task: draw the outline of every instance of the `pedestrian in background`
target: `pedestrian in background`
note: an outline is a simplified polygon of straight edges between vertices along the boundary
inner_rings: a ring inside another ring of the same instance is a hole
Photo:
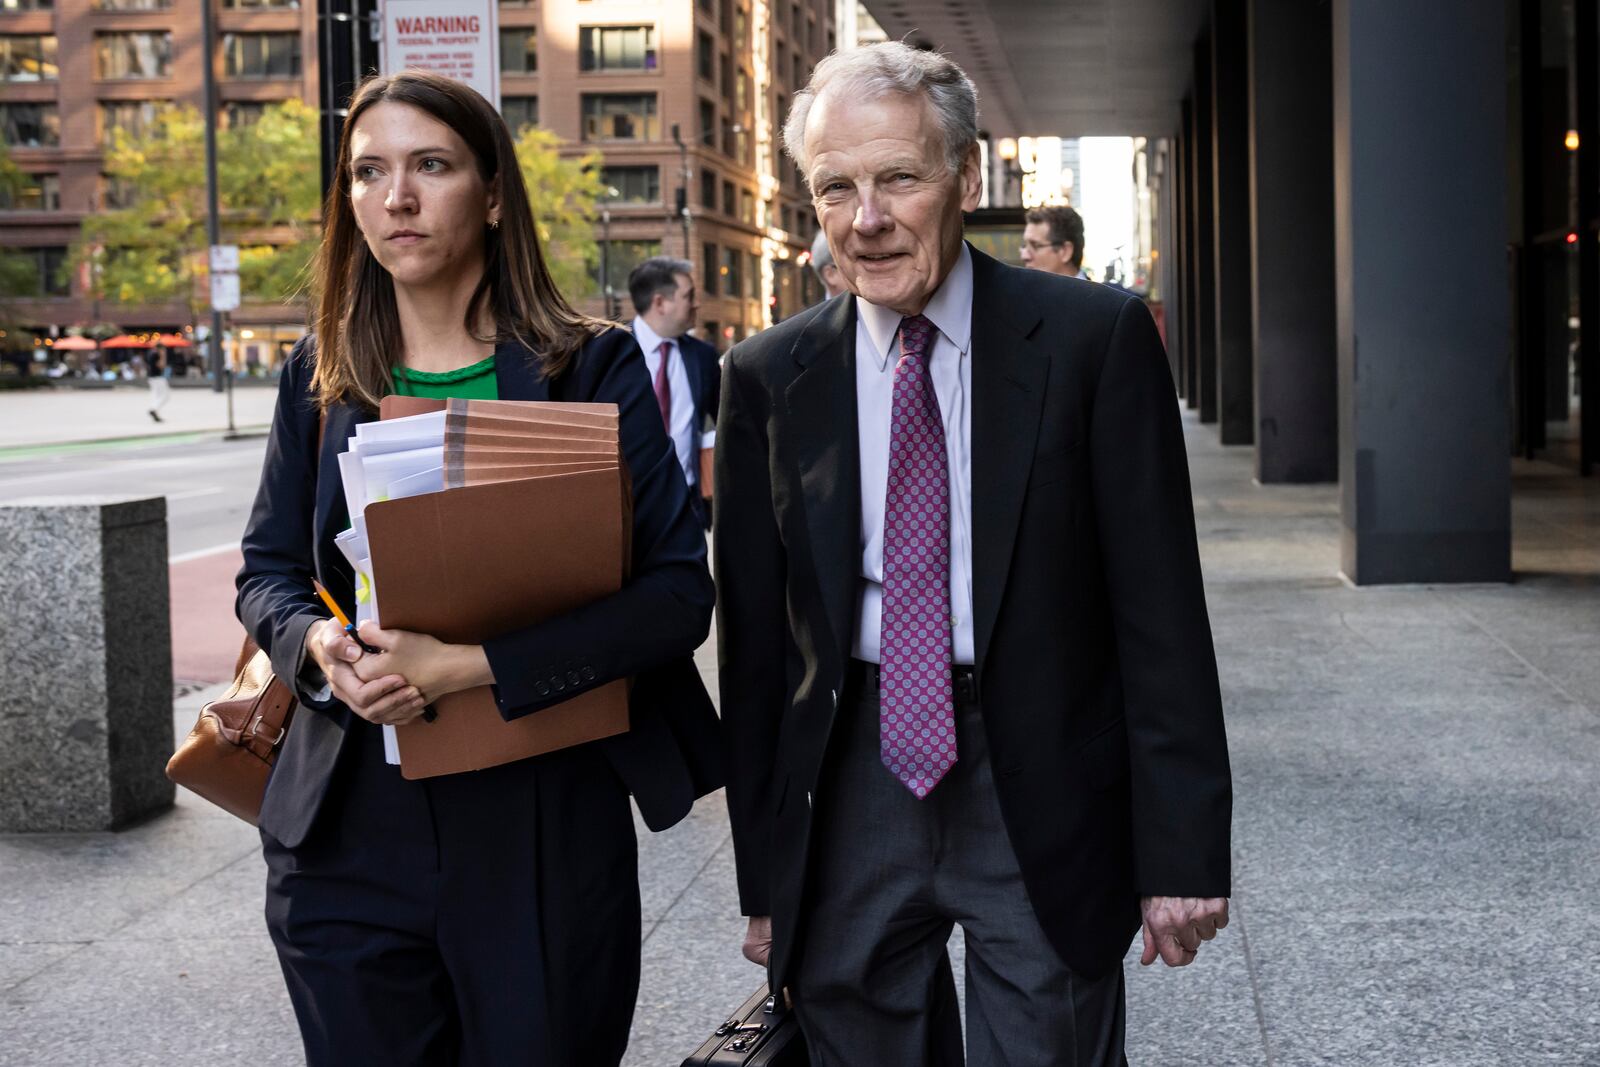
[[[159,423],[163,421],[159,412],[169,402],[171,389],[170,382],[170,369],[167,352],[164,346],[158,345],[151,350],[147,361],[146,374],[149,390],[150,404],[149,413],[153,421]]]
[[[656,256],[639,264],[630,273],[627,284],[636,313],[630,328],[641,349],[663,423],[668,432],[702,526],[709,527],[709,488],[703,484],[701,450],[712,447],[720,394],[720,366],[715,347],[690,335],[698,308],[692,262]]]
[[[811,247],[810,264],[824,287],[826,299],[831,299],[846,291],[844,280],[829,246],[826,233],[819,230]]]
[[[315,334],[297,344],[283,373],[260,488],[244,534],[237,614],[301,701],[262,802],[259,824],[268,873],[265,914],[312,1067],[364,1064],[618,1064],[627,1044],[640,970],[641,918],[631,792],[646,823],[658,831],[680,820],[695,798],[721,785],[718,720],[690,656],[708,633],[713,598],[705,546],[632,335],[576,312],[556,289],[545,264],[509,130],[490,104],[467,86],[432,74],[412,71],[363,83],[345,117],[316,269]],[[318,604],[313,577],[345,604],[354,603],[354,577],[333,539],[350,524],[337,461],[356,425],[371,420],[401,378],[409,395],[615,404],[632,493],[631,575],[620,592],[539,624],[467,646],[364,624],[365,653]],[[380,725],[409,723],[442,694],[492,684],[502,716],[512,720],[621,678],[632,678],[628,734],[468,774],[409,780],[385,760]]]
[[[1020,253],[1023,264],[1030,268],[1069,277],[1081,277],[1083,260],[1084,224],[1081,215],[1069,206],[1049,206],[1030,209],[1025,216],[1025,225]]]

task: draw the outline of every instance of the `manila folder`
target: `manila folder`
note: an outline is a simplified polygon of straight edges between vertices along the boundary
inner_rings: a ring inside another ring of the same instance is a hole
[[[473,486],[369,505],[366,514],[374,583],[383,593],[382,626],[423,633],[451,643],[475,643],[567,613],[621,589],[624,539],[619,467]],[[490,767],[625,732],[629,727],[627,681],[618,680],[509,722],[503,718],[488,686],[460,692],[436,700],[436,721],[417,721],[397,729],[403,777],[414,779]]]

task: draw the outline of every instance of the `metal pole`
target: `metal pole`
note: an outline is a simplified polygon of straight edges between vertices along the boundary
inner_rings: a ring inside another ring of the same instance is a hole
[[[209,247],[220,243],[219,224],[216,129],[216,95],[213,0],[201,0],[204,93],[205,99],[205,154],[207,201],[207,230]],[[223,392],[222,314],[212,305],[210,336],[208,340],[208,361],[211,367],[213,392]],[[210,279],[208,247],[208,285]],[[209,292],[208,303],[212,303]]]
[[[673,123],[671,130],[673,139],[680,152],[680,192],[677,205],[681,216],[684,244],[683,258],[693,260],[690,244],[690,226],[689,187],[691,173],[687,160],[687,146],[681,137],[679,124]]]

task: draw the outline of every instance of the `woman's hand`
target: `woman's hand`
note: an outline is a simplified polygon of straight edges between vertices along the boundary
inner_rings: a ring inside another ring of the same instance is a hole
[[[356,677],[371,684],[391,675],[400,675],[410,687],[420,693],[424,706],[448,694],[482,685],[492,684],[494,679],[481,645],[448,644],[424,634],[400,630],[386,630],[369,621],[360,624],[359,633],[362,642],[381,651],[364,654],[352,664]]]
[[[418,690],[401,674],[391,671],[362,677],[353,666],[366,655],[337,622],[330,618],[315,623],[306,631],[306,649],[324,673],[336,697],[362,718],[374,723],[396,725],[407,723],[421,714],[426,704]]]

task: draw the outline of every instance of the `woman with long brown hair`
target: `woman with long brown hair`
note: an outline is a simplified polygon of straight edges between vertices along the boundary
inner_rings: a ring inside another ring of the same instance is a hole
[[[507,126],[482,97],[460,84],[416,71],[365,82],[345,118],[316,270],[315,332],[293,352],[284,371],[259,493],[244,537],[237,614],[302,700],[262,804],[260,826],[268,872],[266,913],[311,1063],[616,1064],[625,1050],[639,975],[640,912],[630,791],[653,830],[673,824],[721,780],[718,723],[690,656],[707,634],[714,596],[699,528],[632,335],[574,311],[551,282]],[[565,616],[476,645],[448,645],[424,634],[363,627],[364,652],[321,608],[311,583],[316,577],[344,604],[354,602],[354,577],[332,541],[349,523],[336,461],[355,425],[376,418],[378,401],[388,394],[614,403],[633,495],[632,574],[620,592]],[[442,694],[492,683],[503,715],[513,719],[622,677],[633,677],[629,734],[482,771],[411,781],[385,762],[380,725],[410,722]]]

